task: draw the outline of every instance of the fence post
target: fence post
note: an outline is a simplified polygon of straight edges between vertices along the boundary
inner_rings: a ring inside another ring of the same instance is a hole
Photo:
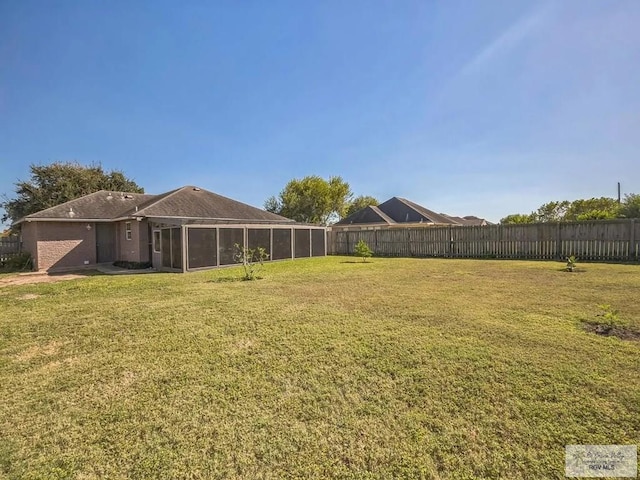
[[[560,224],[561,223],[557,222],[556,227],[556,258],[561,261],[562,255],[562,246],[561,229]]]
[[[449,251],[449,255],[448,255],[451,259],[453,256],[454,244],[452,234],[452,227],[450,226],[448,226],[448,237]]]

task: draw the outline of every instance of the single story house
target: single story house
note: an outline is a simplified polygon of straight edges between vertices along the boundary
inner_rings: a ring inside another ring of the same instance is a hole
[[[264,247],[272,260],[326,255],[326,229],[320,226],[297,223],[286,218],[194,186],[186,186],[158,195],[117,192],[102,190],[24,217],[15,224],[20,226],[23,250],[31,254],[35,270],[42,271],[68,270],[122,261],[151,264],[156,270],[185,271],[235,264],[236,245],[252,248]]]
[[[486,225],[490,223],[485,220],[474,216],[457,217],[435,212],[409,200],[398,197],[394,197],[376,206],[368,206],[356,212],[336,223],[334,227],[371,227],[378,226],[382,227],[407,226],[411,224],[432,225]]]

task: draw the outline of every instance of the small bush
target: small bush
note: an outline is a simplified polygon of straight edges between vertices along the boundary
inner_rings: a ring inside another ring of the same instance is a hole
[[[596,318],[582,321],[588,325],[587,330],[591,331],[599,335],[611,336],[609,335],[617,336],[621,338],[639,338],[640,334],[631,328],[630,322],[620,318],[618,310],[614,309],[610,304],[602,304],[597,306],[600,311],[596,314]]]
[[[577,260],[575,256],[571,255],[572,256],[567,257],[566,271],[569,272],[573,272],[576,270],[577,266]]]
[[[113,263],[114,266],[122,268],[135,270],[142,269],[147,269],[152,267],[151,262],[142,262],[122,261],[117,261]]]
[[[627,322],[619,318],[618,314],[618,310],[614,309],[611,305],[607,304],[603,304],[598,306],[601,311],[598,316],[601,319],[596,323],[610,327],[617,327],[626,326]]]
[[[235,244],[235,250],[234,258],[237,263],[242,264],[245,273],[243,279],[246,280],[254,280],[259,277],[256,276],[262,269],[266,260],[270,257],[265,248],[261,247],[253,249]]]
[[[0,263],[0,269],[5,272],[31,271],[33,268],[33,264],[31,256],[28,252],[23,252],[18,254],[13,255],[4,261]]]
[[[368,245],[364,240],[360,239],[356,245],[355,246],[354,251],[355,255],[362,258],[364,263],[365,261],[366,263],[366,258],[372,256],[372,252]]]

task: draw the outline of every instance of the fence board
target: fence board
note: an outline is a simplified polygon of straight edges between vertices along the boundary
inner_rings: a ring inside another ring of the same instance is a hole
[[[621,220],[566,223],[549,223],[514,225],[468,226],[446,226],[370,227],[364,226],[359,229],[351,225],[346,228],[337,226],[331,227],[329,251],[335,254],[351,254],[356,243],[362,238],[377,256],[479,258],[544,259],[563,259],[572,255],[581,260],[604,261],[640,261],[640,222],[636,219],[619,219]]]
[[[17,255],[21,250],[21,243],[19,238],[6,237],[4,238],[0,238],[0,262],[3,262],[7,260],[11,257]]]

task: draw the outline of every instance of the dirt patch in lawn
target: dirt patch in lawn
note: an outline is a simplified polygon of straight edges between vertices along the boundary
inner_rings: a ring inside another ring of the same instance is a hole
[[[640,332],[624,327],[605,325],[607,324],[589,323],[584,323],[584,327],[586,331],[602,336],[614,336],[623,340],[638,341],[640,342]]]

